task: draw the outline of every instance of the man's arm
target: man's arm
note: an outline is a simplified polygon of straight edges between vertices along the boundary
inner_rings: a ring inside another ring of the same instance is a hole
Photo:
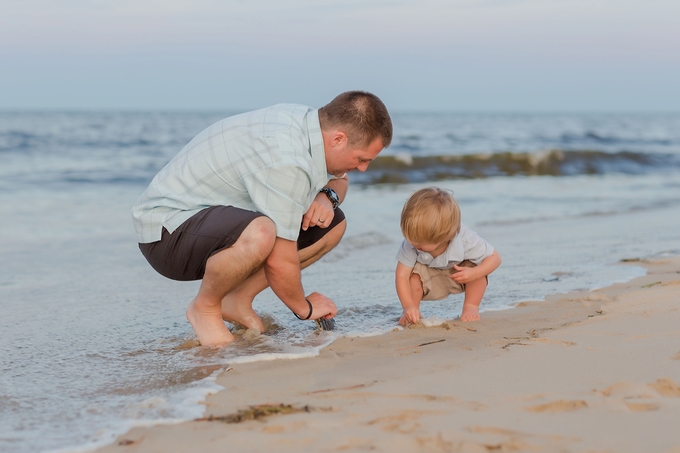
[[[274,293],[281,299],[286,306],[303,319],[308,316],[310,308],[306,301],[301,281],[300,265],[296,242],[277,237],[272,251],[265,263],[264,269],[269,284]],[[334,302],[325,296],[315,292],[306,297],[312,305],[312,316],[308,319],[331,318],[337,314],[337,308]]]
[[[325,228],[329,226],[334,216],[334,212],[332,204],[325,193],[319,192],[316,196],[312,204],[308,210],[304,215],[302,221],[302,229],[306,231],[309,227],[318,226]],[[348,179],[346,174],[341,178],[333,179],[329,180],[325,187],[333,189],[338,196],[340,204],[342,203],[346,195],[348,188]]]

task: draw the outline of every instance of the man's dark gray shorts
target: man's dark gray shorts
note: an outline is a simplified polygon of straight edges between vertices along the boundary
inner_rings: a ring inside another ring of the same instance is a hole
[[[152,267],[163,276],[175,280],[184,281],[199,280],[203,278],[207,260],[213,255],[235,244],[242,233],[253,220],[263,214],[230,206],[216,206],[202,210],[181,224],[172,234],[163,228],[161,241],[151,243],[139,244],[140,250]],[[315,243],[346,218],[344,214],[338,207],[334,212],[333,220],[328,228],[310,227],[304,232],[301,228],[297,243],[298,251]]]

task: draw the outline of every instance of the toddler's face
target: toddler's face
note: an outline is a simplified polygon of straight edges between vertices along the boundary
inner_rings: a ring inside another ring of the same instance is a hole
[[[415,244],[414,242],[413,246],[417,249],[424,252],[431,253],[439,249],[441,249],[444,244],[447,244],[447,242],[443,242],[441,243],[431,243]]]

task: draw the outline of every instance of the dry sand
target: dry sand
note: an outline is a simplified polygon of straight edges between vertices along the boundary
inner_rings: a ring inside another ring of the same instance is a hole
[[[680,452],[680,258],[634,263],[649,268],[647,276],[600,290],[551,296],[545,301],[523,303],[513,310],[485,313],[481,321],[473,323],[447,322],[444,327],[412,328],[375,337],[339,339],[314,358],[240,364],[217,378],[225,390],[206,399],[206,415],[216,419],[133,429],[99,452],[332,452],[339,451],[430,452]],[[256,405],[291,405],[293,410],[252,420],[247,417],[267,411],[267,407],[251,410]]]

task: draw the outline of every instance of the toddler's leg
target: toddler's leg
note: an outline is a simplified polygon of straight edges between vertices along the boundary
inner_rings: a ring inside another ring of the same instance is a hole
[[[487,280],[486,276],[465,284],[465,295],[462,313],[460,319],[464,322],[480,320],[479,311],[479,307],[487,286]]]
[[[422,282],[419,274],[413,273],[410,278],[410,283],[412,299],[413,301],[417,301],[419,306],[421,300],[422,302],[423,294]]]

